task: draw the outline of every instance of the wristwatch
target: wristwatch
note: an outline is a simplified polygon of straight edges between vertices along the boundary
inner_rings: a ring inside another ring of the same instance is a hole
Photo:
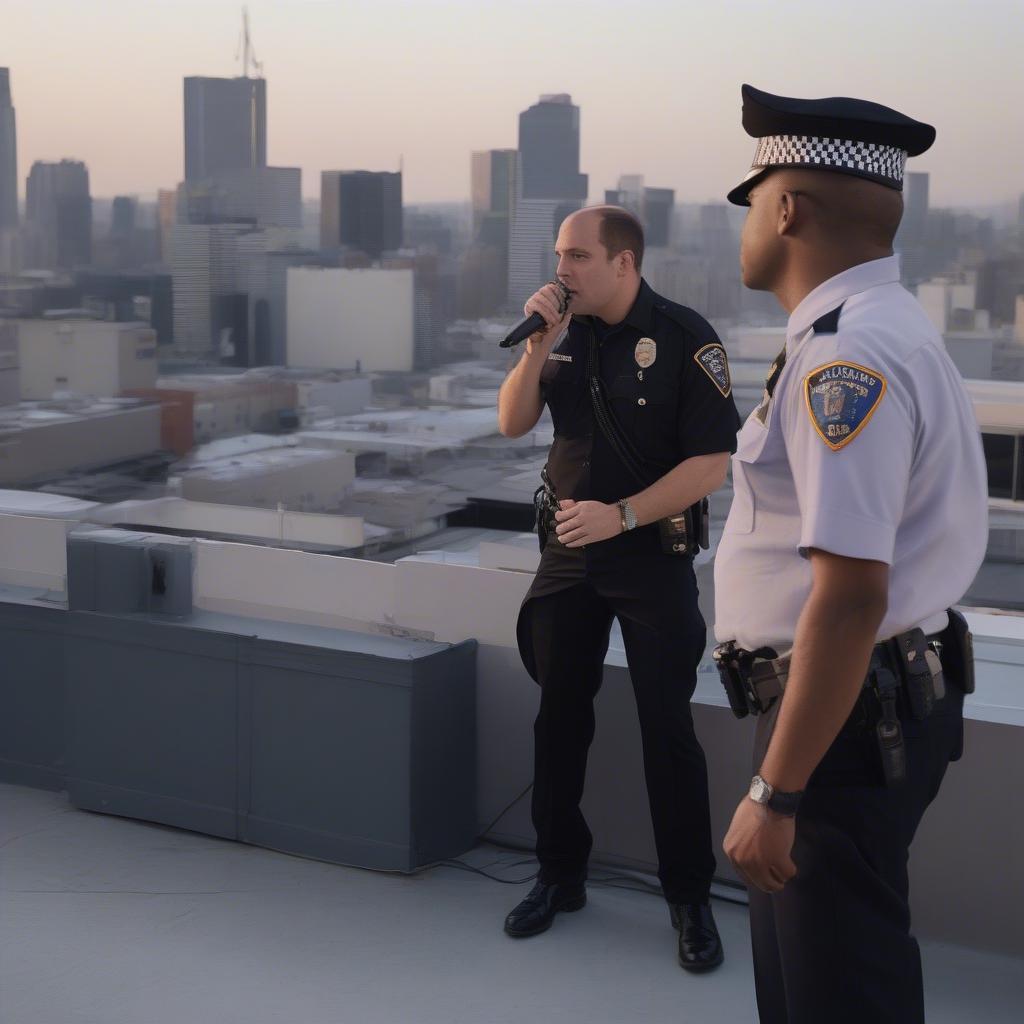
[[[759,775],[755,775],[751,782],[748,797],[756,803],[765,806],[781,815],[789,817],[795,816],[804,791],[786,792],[778,791]]]
[[[630,505],[628,499],[620,499],[617,503],[619,508],[622,527],[623,532],[636,528],[637,524],[636,514]]]

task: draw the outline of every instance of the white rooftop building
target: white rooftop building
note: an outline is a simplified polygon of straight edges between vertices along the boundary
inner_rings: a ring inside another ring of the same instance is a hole
[[[409,372],[414,368],[414,271],[410,269],[360,269],[293,267],[287,271],[287,359],[288,366],[347,370]]]
[[[63,393],[99,397],[114,397],[127,389],[154,387],[157,375],[157,343],[155,331],[147,324],[102,321],[78,318],[19,319],[16,323],[21,397],[26,400],[46,400]]]

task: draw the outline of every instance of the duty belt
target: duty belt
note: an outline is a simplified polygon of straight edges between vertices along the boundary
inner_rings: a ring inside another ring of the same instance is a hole
[[[944,695],[944,685],[939,657],[942,649],[941,634],[926,637],[920,629],[913,629],[875,645],[863,686],[868,689],[874,685],[879,672],[896,673],[906,684],[908,699],[915,717],[924,718],[930,713],[932,703]],[[766,713],[784,693],[790,668],[790,656],[780,657],[769,647],[749,652],[731,641],[718,645],[713,652],[713,657],[734,715],[738,718]]]
[[[864,726],[873,727],[878,748],[881,771],[887,786],[901,785],[907,777],[906,752],[900,715],[922,721],[930,717],[936,702],[945,698],[944,664],[957,686],[966,694],[974,692],[973,641],[965,617],[955,609],[948,609],[948,624],[941,634],[927,636],[917,627],[874,645],[858,702]],[[765,713],[783,696],[788,677],[791,659],[778,657],[770,647],[748,652],[730,641],[715,648],[714,657],[733,712],[738,718]]]

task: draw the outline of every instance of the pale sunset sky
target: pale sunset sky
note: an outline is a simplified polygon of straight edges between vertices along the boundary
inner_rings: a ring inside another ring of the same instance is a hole
[[[517,114],[547,92],[569,92],[582,112],[581,170],[590,175],[591,199],[600,199],[621,173],[642,173],[649,185],[676,188],[678,201],[716,201],[744,175],[754,147],[740,126],[740,83],[795,96],[852,95],[881,102],[936,125],[939,140],[911,169],[931,172],[932,205],[984,205],[1015,201],[1024,189],[1024,4],[1019,0],[783,0],[702,2],[679,0],[564,0],[558,3],[523,0],[249,0],[251,37],[268,83],[268,156],[270,164],[302,167],[304,195],[318,196],[321,169],[395,170],[404,158],[406,202],[468,200],[470,151],[517,145]],[[187,75],[236,76],[242,4],[231,0],[0,0],[0,66],[10,67],[17,118],[19,191],[34,159],[76,158],[88,163],[94,197],[130,194],[149,197],[183,178],[182,78]]]

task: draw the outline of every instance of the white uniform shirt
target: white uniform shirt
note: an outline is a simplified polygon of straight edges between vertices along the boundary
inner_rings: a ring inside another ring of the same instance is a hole
[[[937,332],[913,297],[900,286],[898,258],[888,257],[852,267],[816,287],[792,313],[787,327],[785,364],[768,406],[751,414],[740,433],[732,464],[734,499],[715,561],[716,638],[752,650],[769,645],[781,655],[791,649],[797,621],[811,590],[812,572],[806,550],[815,548],[848,557],[886,562],[890,567],[888,610],[877,634],[881,640],[918,625],[930,634],[946,626],[945,609],[962,598],[982,563],[987,543],[987,476],[978,427],[966,389]],[[836,333],[816,334],[811,325],[842,305]]]

